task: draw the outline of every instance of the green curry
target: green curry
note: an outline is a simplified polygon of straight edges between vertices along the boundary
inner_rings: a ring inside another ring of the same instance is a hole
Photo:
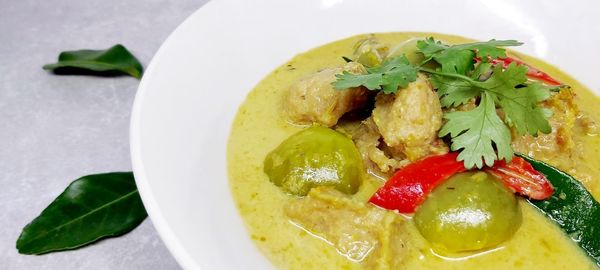
[[[438,111],[410,103],[416,111],[398,111],[392,106],[393,96],[381,94],[375,97],[363,86],[347,85],[353,92],[336,95],[344,102],[315,113],[289,117],[291,113],[303,110],[314,92],[293,90],[299,87],[319,88],[315,77],[307,78],[308,73],[331,77],[337,74],[357,75],[377,72],[372,68],[382,63],[386,56],[405,54],[408,62],[423,61],[421,57],[405,50],[407,44],[430,37],[452,44],[473,42],[461,37],[431,33],[386,33],[371,35],[360,35],[331,43],[300,54],[274,71],[257,85],[240,108],[233,124],[228,146],[228,166],[231,189],[239,211],[247,226],[248,232],[258,247],[278,269],[596,269],[596,264],[560,228],[521,197],[517,196],[486,173],[456,175],[435,189],[413,215],[384,210],[367,203],[393,173],[424,157],[449,152],[448,138],[437,138],[438,130],[449,120],[442,118],[442,113],[471,110],[480,100],[450,110]],[[513,127],[512,149],[555,166],[577,178],[596,198],[600,198],[600,144],[594,117],[600,114],[598,97],[568,75],[540,60],[512,52],[508,54],[550,75],[571,88],[564,90],[552,89],[552,97],[542,103],[555,112],[548,120],[553,129],[551,133],[537,136],[522,135]],[[455,188],[467,185],[460,192],[490,219],[491,232],[502,232],[494,236],[480,228],[466,228],[446,223],[438,215],[465,208],[463,202],[453,200]],[[437,96],[428,92],[399,91],[394,99],[423,100],[440,107]],[[416,127],[408,137],[425,138],[427,143],[398,139],[401,148],[390,147],[407,126]],[[418,89],[430,87],[422,73],[412,79],[410,86]],[[320,171],[318,156],[341,162],[336,166]],[[309,150],[302,149],[298,131],[313,138]],[[351,59],[362,64],[345,63],[341,56],[354,56],[359,51],[358,57]],[[465,245],[459,241],[473,236],[477,245]],[[304,171],[286,174],[286,168],[312,168]],[[307,101],[302,104],[289,104],[290,94],[293,98]],[[407,124],[394,122],[394,117],[412,120]],[[301,177],[310,178],[312,183],[293,180]],[[350,110],[347,106],[359,106],[368,110]],[[310,127],[312,122],[333,128]],[[464,239],[458,236],[466,230],[470,230]],[[431,116],[425,121],[416,121],[424,115]],[[371,139],[373,129],[381,133]],[[329,175],[335,175],[337,181],[330,181]],[[468,186],[469,181],[476,181],[477,185]],[[396,88],[408,87],[401,82]],[[317,172],[307,177],[307,171]],[[424,67],[434,69],[428,62]],[[336,113],[345,117],[331,117]],[[321,101],[330,97],[318,97]]]

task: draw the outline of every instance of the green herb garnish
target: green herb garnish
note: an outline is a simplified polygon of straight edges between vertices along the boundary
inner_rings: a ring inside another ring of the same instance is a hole
[[[513,153],[511,145],[511,135],[509,130],[497,114],[493,96],[485,91],[481,96],[480,104],[474,109],[469,111],[458,111],[445,114],[444,117],[448,120],[442,127],[439,133],[440,138],[449,134],[452,139],[451,149],[454,151],[462,150],[456,159],[463,160],[466,168],[471,168],[475,166],[479,168],[483,167],[483,161],[487,166],[492,166],[495,160],[500,159],[511,160]],[[497,152],[494,149],[495,145]]]
[[[415,81],[417,76],[417,68],[411,65],[405,56],[401,56],[387,59],[379,66],[370,68],[367,68],[367,74],[353,74],[346,71],[341,74],[336,75],[337,79],[333,84],[336,89],[345,89],[353,87],[364,86],[370,90],[381,90],[385,93],[395,93],[399,87],[402,88],[406,87],[409,83]]]
[[[510,132],[505,123],[509,126],[514,127],[520,135],[529,134],[537,137],[538,132],[551,133],[551,127],[547,119],[551,115],[549,111],[538,106],[538,103],[550,97],[549,89],[541,84],[528,82],[526,75],[527,68],[513,63],[504,70],[500,64],[493,67],[491,75],[486,81],[479,81],[465,76],[461,76],[428,70],[423,70],[430,72],[432,84],[438,91],[442,106],[452,107],[465,103],[473,98],[480,97],[480,102],[476,109],[465,112],[447,112],[444,117],[448,120],[441,129],[439,136],[451,135],[452,141],[451,150],[463,150],[457,159],[464,160],[467,168],[475,166],[479,168],[483,166],[482,157],[487,166],[492,166],[497,159],[504,159],[509,162],[513,155]],[[496,113],[497,106],[504,112],[504,123]],[[485,103],[483,93],[487,97]],[[470,124],[465,124],[466,120]]]
[[[497,46],[517,46],[523,44],[513,40],[494,40],[450,46],[429,38],[417,43],[418,50],[427,58],[418,66],[411,65],[404,55],[387,59],[379,67],[367,68],[367,73],[357,75],[346,72],[337,75],[337,80],[333,84],[336,89],[345,89],[353,87],[363,86],[370,90],[381,90],[387,94],[394,93],[416,80],[416,72],[430,73],[430,79],[440,98],[441,105],[447,108],[455,107],[474,100],[479,100],[477,107],[470,111],[447,112],[444,116],[447,120],[440,131],[439,137],[450,136],[452,151],[462,151],[457,159],[465,161],[465,168],[492,166],[495,160],[511,160],[513,152],[509,127],[514,127],[520,135],[529,134],[536,137],[540,133],[551,133],[551,127],[547,119],[552,112],[537,105],[550,97],[550,88],[536,82],[530,82],[527,78],[527,66],[513,63],[505,68],[500,64],[493,66],[487,62],[489,58],[506,57],[506,50]],[[435,61],[440,66],[436,69],[421,67],[431,61]],[[497,109],[503,110],[503,117],[497,114]],[[481,60],[476,66],[475,57]]]
[[[506,57],[505,49],[498,47],[509,46],[519,46],[523,43],[513,40],[492,40],[485,42],[479,42],[455,45],[450,46],[437,41],[432,37],[417,42],[417,48],[426,58],[424,63],[433,59],[441,65],[441,71],[465,75],[474,68],[475,60],[475,56],[485,62],[490,58]]]

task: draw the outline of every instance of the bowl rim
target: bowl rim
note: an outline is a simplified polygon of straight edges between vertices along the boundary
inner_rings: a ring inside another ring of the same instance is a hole
[[[167,223],[166,219],[160,210],[154,194],[151,189],[146,173],[142,159],[141,148],[141,140],[137,140],[141,137],[140,119],[142,114],[144,97],[147,93],[147,88],[148,80],[143,76],[138,87],[133,104],[129,128],[130,152],[132,163],[132,167],[136,184],[141,198],[150,219],[159,236],[171,254],[183,269],[202,269],[202,267],[196,263],[192,256],[178,239],[173,230]],[[210,0],[187,17],[168,35],[152,58],[144,73],[152,73],[159,61],[165,53],[166,49],[178,34],[184,30],[199,13],[216,5],[220,1]]]

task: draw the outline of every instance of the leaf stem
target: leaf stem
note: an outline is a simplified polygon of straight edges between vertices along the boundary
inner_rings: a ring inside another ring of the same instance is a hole
[[[419,67],[418,70],[424,72],[432,74],[460,79],[467,81],[472,84],[475,85],[478,83],[469,77],[459,74],[453,73],[449,73],[437,71],[427,68]]]
[[[430,57],[422,61],[417,67],[417,68],[421,68],[422,66],[426,64],[433,59],[433,56],[430,56]]]

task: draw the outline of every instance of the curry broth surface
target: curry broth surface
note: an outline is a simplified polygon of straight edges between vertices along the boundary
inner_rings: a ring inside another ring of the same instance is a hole
[[[278,269],[360,269],[361,265],[339,254],[333,246],[289,222],[283,211],[283,205],[295,198],[285,194],[269,181],[263,170],[263,161],[266,155],[288,137],[303,128],[288,123],[282,115],[281,101],[285,92],[291,84],[301,77],[327,67],[338,66],[344,63],[341,56],[352,55],[352,48],[355,42],[367,36],[359,35],[325,45],[298,55],[271,73],[254,88],[240,108],[234,121],[228,145],[228,167],[230,184],[238,209],[246,224],[249,234],[259,248]],[[560,229],[522,199],[523,224],[514,237],[495,249],[463,257],[449,258],[437,255],[432,252],[411,221],[406,233],[411,241],[427,247],[414,252],[405,261],[405,269],[595,269],[594,264]],[[600,194],[598,180],[589,175],[600,175],[600,137],[580,135],[575,140],[582,140],[585,146],[582,150],[586,159],[579,161],[582,166],[574,174],[583,178],[583,182],[598,199]],[[593,116],[599,115],[599,98],[572,78],[546,63],[530,57],[519,55],[528,63],[572,86],[577,95],[576,101],[581,110]],[[416,37],[422,38],[432,36],[450,43],[463,43],[473,41],[460,37],[429,33],[386,33],[374,35],[383,43],[392,46],[408,39]],[[369,176],[364,182],[356,196],[366,201],[383,181]]]

